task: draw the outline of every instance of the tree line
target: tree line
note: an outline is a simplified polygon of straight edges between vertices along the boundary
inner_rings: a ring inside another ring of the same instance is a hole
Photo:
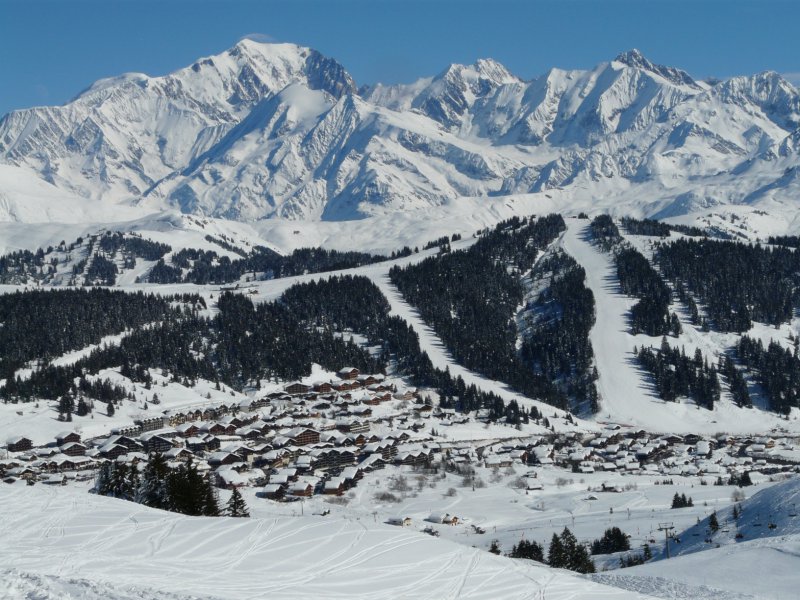
[[[596,387],[597,371],[593,364],[593,352],[589,337],[590,331],[595,322],[595,303],[593,293],[585,286],[585,271],[566,253],[559,251],[541,260],[532,271],[531,280],[538,283],[544,281],[548,284],[533,302],[526,306],[525,315],[533,314],[530,328],[522,332],[520,355],[535,373],[552,382],[570,403],[573,412],[596,412],[598,408],[598,395]],[[566,403],[554,397],[557,404],[566,409]]]
[[[751,328],[754,321],[777,325],[789,321],[800,298],[800,255],[787,248],[770,248],[736,242],[726,242],[706,239],[702,240],[683,239],[658,245],[654,258],[665,277],[678,285],[683,285],[704,303],[710,320],[710,327],[723,332],[744,332]]]
[[[171,466],[162,454],[155,453],[150,455],[143,469],[139,470],[138,465],[109,461],[102,464],[98,471],[93,489],[96,494],[130,501],[154,508],[194,516],[223,516],[246,517],[250,514],[240,493],[235,489],[226,508],[221,508],[213,485],[208,476],[201,475],[191,459],[177,467]]]
[[[756,340],[748,336],[742,336],[737,344],[736,349],[739,360],[755,374],[755,379],[763,389],[768,399],[771,410],[787,415],[793,407],[800,407],[800,358],[798,354],[798,342],[796,338],[793,349],[785,348],[780,344],[772,339],[766,348],[761,340]]]
[[[502,381],[524,394],[567,409],[567,397],[551,381],[525,363],[517,351],[517,329],[513,319],[525,295],[520,277],[533,266],[537,255],[566,228],[561,215],[550,215],[539,219],[515,218],[498,224],[494,229],[483,232],[479,240],[468,249],[427,258],[419,263],[403,268],[395,267],[390,270],[390,278],[410,304],[419,310],[422,317],[436,332],[457,361],[468,368],[493,379]]]
[[[699,405],[711,410],[720,397],[721,390],[716,367],[709,364],[698,348],[692,358],[688,357],[683,348],[679,349],[671,347],[664,338],[659,350],[643,346],[638,352],[634,349],[637,359],[644,369],[652,374],[657,392],[660,398],[667,401],[676,401],[680,396],[690,397]]]

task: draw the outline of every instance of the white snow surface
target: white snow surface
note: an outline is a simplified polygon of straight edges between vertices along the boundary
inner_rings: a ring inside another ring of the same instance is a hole
[[[471,65],[451,65],[437,75],[405,85],[370,87],[359,91],[343,66],[311,49],[289,44],[264,44],[245,39],[231,49],[159,78],[136,73],[100,80],[66,105],[13,111],[0,120],[0,164],[27,168],[54,188],[105,207],[131,207],[150,212],[166,209],[251,222],[268,218],[317,221],[352,221],[374,215],[408,213],[441,207],[463,198],[516,200],[525,196],[541,204],[553,200],[560,210],[671,217],[735,204],[767,211],[797,230],[797,193],[800,188],[800,92],[774,71],[738,77],[712,85],[696,81],[679,69],[654,64],[633,50],[588,70],[553,70],[525,82],[494,60],[484,58]],[[0,177],[0,188],[7,197],[0,219],[27,222],[64,220],[70,202],[53,195],[35,204]]]
[[[737,523],[732,517],[732,505],[716,512],[721,529],[712,536],[708,528],[708,517],[678,535],[680,543],[671,542],[673,559],[666,559],[662,553],[660,559],[647,564],[607,574],[600,574],[594,579],[633,590],[652,589],[654,580],[664,582],[662,590],[674,588],[676,580],[687,586],[704,586],[719,590],[711,597],[724,599],[749,598],[787,600],[797,597],[797,574],[800,563],[800,519],[797,515],[797,506],[800,502],[800,478],[795,478],[763,489],[740,504],[742,515]],[[669,598],[682,597],[677,595],[664,595],[654,592],[656,596]],[[738,541],[735,536],[738,532],[743,536]],[[775,527],[769,528],[771,522]]]
[[[600,398],[600,411],[595,418],[642,427],[650,431],[663,432],[712,434],[722,431],[733,433],[763,433],[779,426],[797,428],[797,417],[788,422],[767,411],[737,407],[727,396],[716,402],[713,411],[700,408],[692,401],[667,402],[660,399],[648,383],[649,375],[638,366],[632,349],[645,345],[659,347],[662,339],[643,334],[631,335],[628,322],[630,307],[638,301],[621,293],[612,256],[592,244],[588,237],[588,221],[567,219],[568,228],[563,238],[563,247],[586,271],[587,285],[593,292],[596,304],[596,322],[590,333],[590,337],[599,374],[597,385]],[[711,343],[711,336],[699,336],[694,328],[685,322],[681,323],[686,331],[678,339],[668,338],[672,346],[685,346],[688,354],[703,343],[703,349],[715,363],[724,346]],[[753,328],[768,340],[782,333],[757,325]],[[719,336],[730,344],[730,336]]]
[[[648,596],[603,586],[573,575],[490,554],[484,551],[391,526],[341,518],[299,517],[237,519],[190,517],[160,511],[114,499],[93,496],[79,489],[46,489],[41,486],[12,485],[0,488],[0,527],[4,542],[0,548],[0,598],[52,598],[59,597],[124,599],[141,598],[198,599],[287,598],[306,597],[364,599],[521,598],[559,600],[606,598],[624,600]]]

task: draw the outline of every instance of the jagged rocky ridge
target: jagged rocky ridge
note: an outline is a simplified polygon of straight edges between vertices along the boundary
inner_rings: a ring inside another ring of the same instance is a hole
[[[800,92],[772,71],[715,83],[699,81],[679,69],[654,64],[634,49],[584,72],[553,69],[532,81],[524,81],[493,60],[480,60],[472,65],[452,65],[437,76],[406,85],[357,87],[342,65],[308,48],[243,40],[231,49],[163,77],[129,74],[98,81],[66,105],[14,111],[0,120],[0,163],[23,168],[67,193],[107,203],[126,203],[245,221],[264,218],[348,220],[380,212],[421,209],[466,197],[542,194],[569,210],[587,202],[615,212],[662,217],[727,203],[782,204],[795,202],[798,189]],[[0,220],[18,219],[5,203],[0,208]]]

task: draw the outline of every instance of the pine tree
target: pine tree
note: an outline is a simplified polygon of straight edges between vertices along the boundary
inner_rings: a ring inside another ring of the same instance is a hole
[[[509,556],[513,558],[523,558],[544,563],[544,554],[542,546],[535,541],[521,540],[517,545],[513,546],[512,550]]]
[[[115,412],[115,408],[112,402],[108,402],[107,405],[106,409],[107,413],[107,416],[112,417],[114,416]]]
[[[96,494],[105,496],[110,495],[112,488],[111,476],[112,464],[111,462],[105,462],[99,467],[95,480],[95,484],[93,490]]]
[[[226,515],[232,517],[248,517],[250,516],[248,508],[238,489],[234,487],[233,491],[226,508]]]
[[[208,479],[205,479],[202,513],[205,516],[220,516],[220,511],[217,496],[213,487]]]
[[[719,529],[719,525],[717,517],[715,510],[711,515],[709,519],[709,527],[712,533],[716,533]]]
[[[645,543],[643,549],[643,557],[644,561],[649,561],[652,557],[652,552],[650,547],[649,544]]]
[[[498,555],[502,554],[501,553],[500,546],[498,540],[494,539],[496,540],[492,540],[490,547],[488,551],[493,554]]]
[[[167,481],[170,474],[168,465],[165,457],[159,453],[155,453],[150,455],[149,459],[144,469],[142,476],[141,484],[136,492],[135,501],[142,504],[155,508],[166,510],[173,510],[173,504],[170,500],[170,496]]]
[[[551,539],[548,554],[547,561],[550,566],[554,568],[565,568],[566,562],[564,547],[558,535],[554,533]]]

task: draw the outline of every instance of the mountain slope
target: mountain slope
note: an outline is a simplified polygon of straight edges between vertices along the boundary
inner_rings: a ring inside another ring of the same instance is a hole
[[[769,72],[712,84],[696,80],[679,69],[654,64],[635,49],[588,70],[552,70],[531,81],[522,81],[497,62],[485,58],[472,65],[452,65],[434,77],[405,85],[364,87],[359,91],[343,66],[313,50],[289,44],[265,44],[244,40],[229,50],[162,77],[128,74],[96,82],[67,105],[14,111],[0,120],[0,163],[25,167],[60,190],[107,205],[138,203],[144,212],[175,208],[184,212],[247,221],[269,218],[341,221],[447,205],[466,198],[514,198],[524,194],[539,202],[552,199],[563,210],[602,210],[622,214],[676,216],[722,204],[745,203],[786,214],[796,207],[800,93],[777,74]],[[2,214],[5,220],[55,220],[59,211],[48,209]]]
[[[342,518],[297,517],[239,519],[191,517],[150,509],[134,503],[90,495],[79,489],[45,489],[23,485],[5,488],[8,501],[0,505],[0,517],[8,542],[0,551],[3,561],[0,578],[11,591],[22,581],[32,585],[41,580],[51,588],[62,588],[72,581],[78,589],[112,584],[111,591],[127,591],[111,598],[129,598],[131,587],[142,589],[142,597],[242,598],[247,597],[293,598],[299,595],[332,598],[537,598],[559,599],[604,598],[632,599],[646,597],[609,588],[563,573],[531,565],[401,528]],[[14,597],[0,591],[0,598]]]

